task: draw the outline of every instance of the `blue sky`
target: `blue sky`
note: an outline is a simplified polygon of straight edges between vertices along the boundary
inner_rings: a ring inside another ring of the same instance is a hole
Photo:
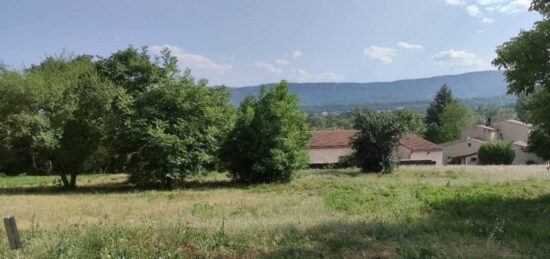
[[[489,63],[495,56],[495,47],[516,35],[522,29],[529,29],[540,16],[528,11],[529,0],[284,0],[159,0],[155,1],[125,0],[102,0],[86,1],[64,0],[3,0],[0,9],[0,60],[14,68],[22,68],[39,62],[46,56],[59,54],[64,50],[76,54],[95,54],[104,56],[128,46],[149,46],[152,54],[167,46],[179,58],[181,67],[190,67],[196,77],[208,78],[211,84],[224,84],[230,86],[243,86],[274,82],[284,79],[294,82],[318,82],[323,81],[358,82],[387,81],[493,69]]]

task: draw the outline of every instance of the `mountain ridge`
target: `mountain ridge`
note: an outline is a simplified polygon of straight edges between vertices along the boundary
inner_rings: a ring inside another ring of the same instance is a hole
[[[499,71],[481,71],[452,75],[444,75],[424,78],[397,80],[389,82],[373,82],[367,83],[345,82],[294,83],[289,82],[289,91],[298,95],[301,105],[307,106],[340,105],[361,105],[376,102],[404,102],[423,101],[431,99],[443,84],[447,84],[453,91],[454,97],[464,99],[471,98],[501,96],[506,94],[507,85],[503,73]],[[257,86],[235,87],[226,87],[231,94],[231,102],[236,105],[246,96],[251,94],[258,95],[262,86]],[[265,86],[269,88],[276,84],[272,83]]]

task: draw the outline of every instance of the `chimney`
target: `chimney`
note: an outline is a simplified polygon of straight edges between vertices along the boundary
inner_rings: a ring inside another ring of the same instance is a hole
[[[491,127],[492,127],[492,119],[491,117],[487,118],[486,125],[486,126]]]

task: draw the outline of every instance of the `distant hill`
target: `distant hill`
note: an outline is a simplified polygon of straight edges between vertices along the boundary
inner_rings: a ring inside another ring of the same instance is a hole
[[[290,83],[289,90],[299,96],[301,106],[306,107],[332,106],[347,107],[366,105],[376,103],[398,103],[423,102],[432,99],[438,89],[444,84],[448,84],[456,98],[467,99],[473,98],[502,96],[506,94],[506,84],[502,72],[496,71],[483,71],[454,75],[440,76],[428,78],[405,80],[390,82],[360,83]],[[250,94],[258,94],[261,86],[251,86],[253,87],[228,88],[231,93],[231,102],[236,105],[246,96]],[[268,87],[274,86],[271,83]]]

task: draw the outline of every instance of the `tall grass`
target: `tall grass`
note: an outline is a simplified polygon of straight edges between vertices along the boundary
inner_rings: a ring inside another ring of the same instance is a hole
[[[0,178],[0,213],[16,215],[25,247],[19,252],[23,258],[161,258],[202,257],[326,257],[479,258],[524,257],[547,258],[550,254],[550,174],[542,167],[513,166],[509,167],[458,167],[402,167],[397,173],[390,175],[363,175],[354,170],[306,170],[292,183],[245,186],[230,183],[226,177],[220,174],[194,179],[174,191],[138,190],[122,185],[124,175],[91,176],[89,184],[84,176],[82,189],[72,192],[58,192],[46,186],[43,190],[31,184],[15,184],[13,179]],[[3,231],[0,235],[0,257],[6,258],[16,256],[8,247]]]

